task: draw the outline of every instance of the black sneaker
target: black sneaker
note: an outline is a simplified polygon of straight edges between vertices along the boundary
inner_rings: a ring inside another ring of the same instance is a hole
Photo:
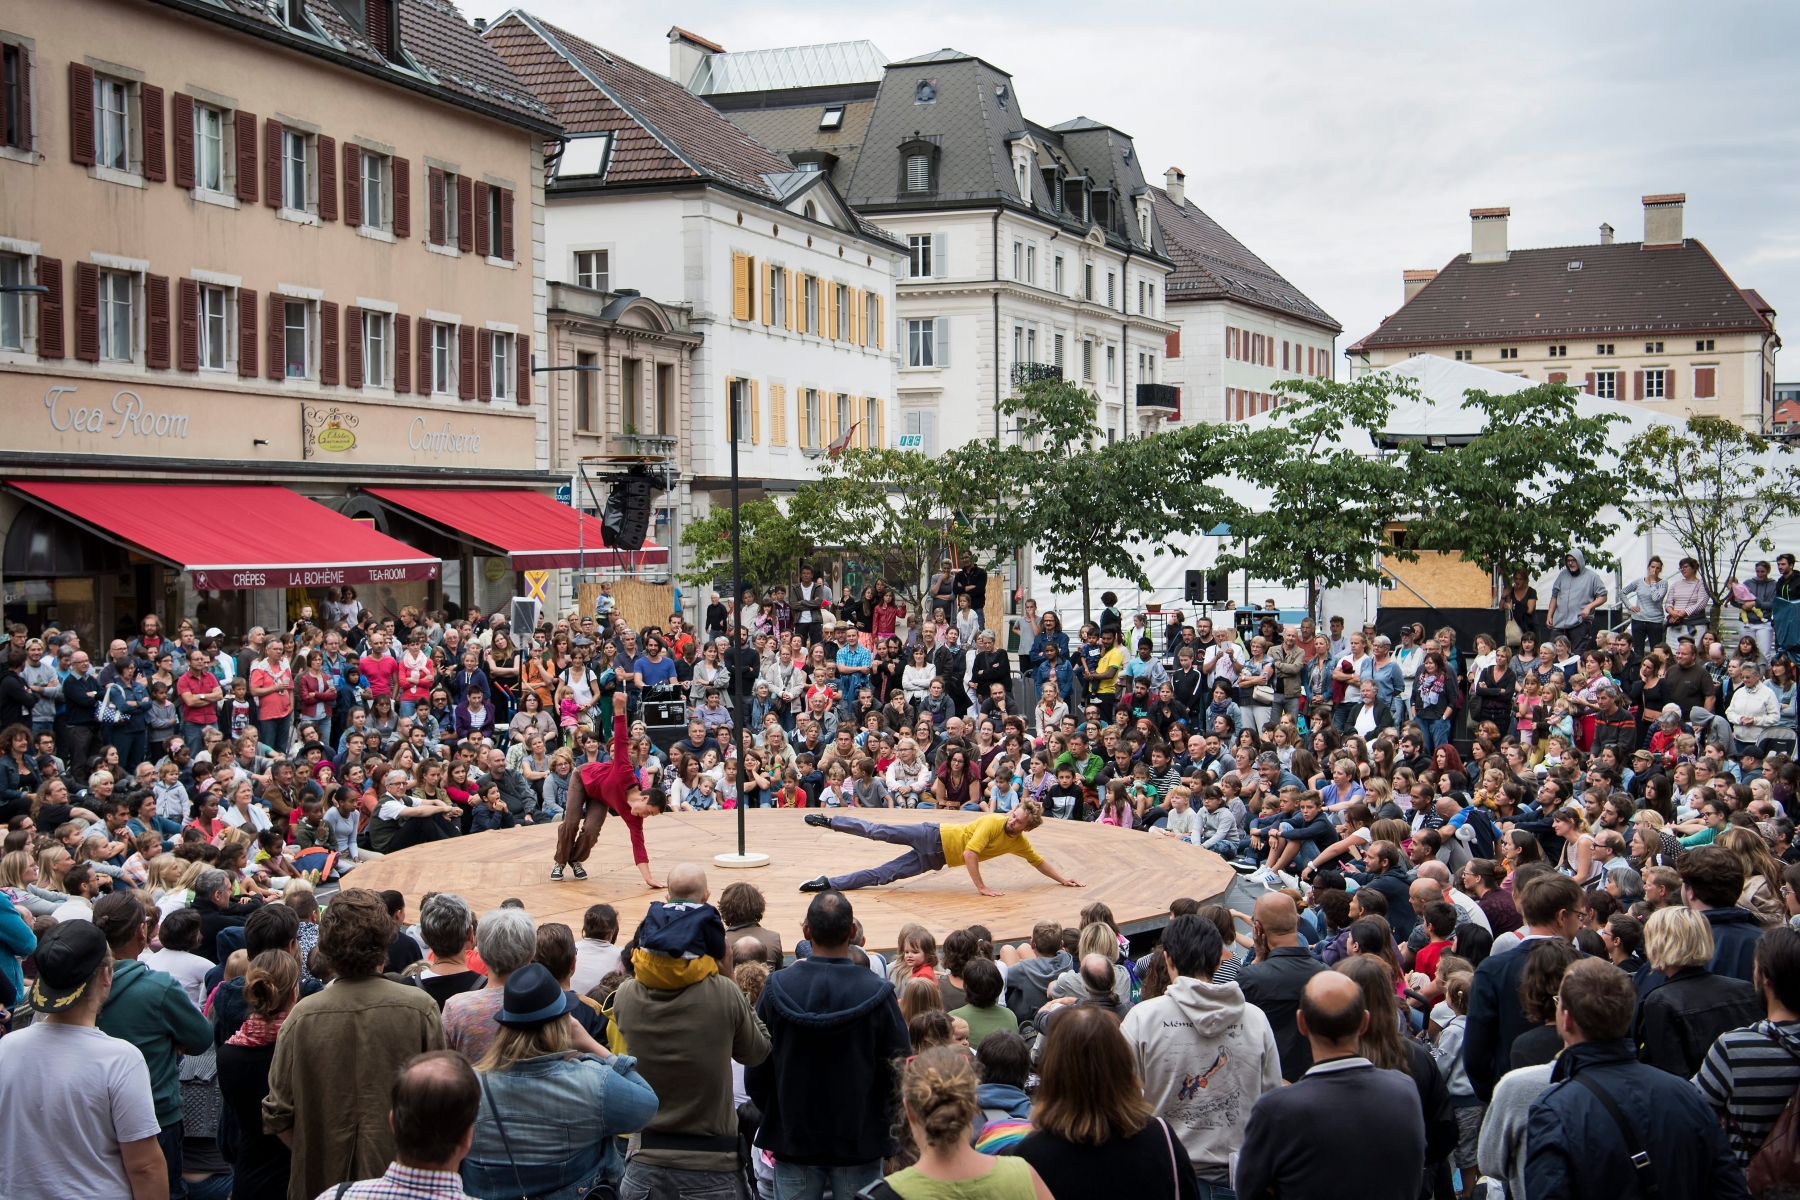
[[[804,893],[813,893],[822,892],[830,889],[830,882],[827,876],[822,875],[814,879],[803,882],[799,886],[799,890]]]
[[[561,863],[554,863],[550,878],[554,881],[562,881],[564,878],[565,866]]]
[[[831,819],[827,814],[814,812],[809,812],[804,815],[803,820],[807,825],[823,828],[829,828]]]
[[[580,863],[570,864],[570,871],[576,880],[586,880],[588,877],[587,873]]]

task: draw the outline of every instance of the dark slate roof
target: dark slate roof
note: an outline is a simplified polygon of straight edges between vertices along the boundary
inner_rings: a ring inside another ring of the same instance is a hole
[[[874,107],[874,100],[815,102],[790,107],[720,108],[725,116],[749,135],[790,160],[818,150],[833,155],[836,160],[829,173],[834,185],[843,190],[848,189]],[[821,130],[818,125],[826,107],[843,107],[844,115],[841,127],[834,130]]]
[[[388,80],[396,84],[551,136],[560,130],[550,112],[483,41],[454,5],[440,0],[399,0],[400,50],[419,70],[390,63],[363,37],[361,0],[306,0],[317,35],[290,30],[264,0],[158,0],[164,5]]]
[[[1768,306],[1747,298],[1703,244],[1691,238],[1674,247],[1646,250],[1640,242],[1513,250],[1504,262],[1472,264],[1469,254],[1457,255],[1408,303],[1348,350],[1514,339],[1525,341],[1562,337],[1773,330],[1772,322],[1757,310]]]
[[[1157,221],[1168,244],[1169,253],[1177,265],[1165,284],[1168,303],[1210,299],[1230,299],[1315,324],[1341,334],[1341,325],[1187,198],[1178,207],[1162,187],[1151,187]]]

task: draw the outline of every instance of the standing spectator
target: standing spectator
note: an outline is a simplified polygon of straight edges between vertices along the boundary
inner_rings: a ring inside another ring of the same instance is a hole
[[[1212,982],[1225,947],[1217,926],[1197,915],[1180,915],[1168,922],[1159,948],[1172,981],[1164,995],[1138,1004],[1125,1018],[1121,1030],[1134,1055],[1146,1099],[1184,1145],[1195,1172],[1203,1200],[1228,1187],[1228,1159],[1242,1144],[1246,1122],[1259,1097],[1281,1085],[1280,1055],[1269,1022],[1260,1009],[1246,1004],[1237,984]],[[1205,1103],[1196,1104],[1198,1085],[1204,1084]]]
[[[784,954],[780,934],[761,925],[766,909],[765,897],[754,884],[737,882],[726,887],[720,897],[719,912],[726,931],[727,959],[719,965],[721,972],[729,975],[733,968],[731,949],[744,936],[754,937],[766,947],[776,964],[782,963]]]
[[[1579,928],[1585,897],[1576,881],[1559,874],[1543,874],[1522,885],[1517,900],[1527,926],[1515,950],[1490,956],[1476,968],[1472,984],[1464,1045],[1464,1066],[1475,1093],[1483,1102],[1491,1099],[1496,1081],[1510,1069],[1512,1042],[1533,1025],[1525,1014],[1518,993],[1529,955],[1520,951],[1534,939],[1555,937],[1572,942]]]
[[[505,982],[511,974],[533,961],[536,951],[536,933],[532,917],[521,908],[502,908],[483,913],[476,927],[476,950],[488,973],[485,987],[449,996],[443,1002],[442,1022],[447,1047],[463,1054],[472,1063],[480,1063],[500,1029],[496,1020],[503,1006]]]
[[[1751,982],[1755,950],[1762,927],[1756,914],[1736,905],[1744,889],[1745,875],[1740,860],[1730,850],[1716,846],[1700,846],[1682,855],[1676,869],[1682,881],[1682,899],[1690,909],[1700,912],[1710,927],[1714,951],[1708,966],[1713,973]]]
[[[383,1098],[386,1083],[419,1053],[444,1048],[444,1034],[435,1003],[421,991],[381,977],[393,926],[379,892],[349,888],[333,898],[321,921],[319,948],[337,974],[330,987],[298,1003],[289,1015],[269,1070],[269,1092],[263,1103],[264,1131],[281,1137],[296,1151],[288,1191],[289,1200],[310,1200],[337,1183],[379,1174],[393,1156],[404,1122],[397,1112],[392,1125]],[[438,1111],[437,1138],[455,1134],[464,1150],[475,1113],[473,1082],[466,1123],[451,1123]],[[436,1095],[435,1081],[446,1068],[425,1068],[422,1087]],[[403,1166],[435,1161],[403,1145]],[[413,1067],[394,1085],[395,1109],[407,1079],[419,1068]]]
[[[1649,967],[1640,975],[1635,1025],[1638,1060],[1688,1079],[1699,1070],[1716,1039],[1725,1032],[1753,1024],[1763,1011],[1756,988],[1748,982],[1712,971],[1705,965],[1715,957],[1711,931],[1702,914],[1675,906],[1654,912],[1645,926],[1645,949]]]
[[[1749,1198],[1749,1191],[1716,1118],[1691,1083],[1635,1061],[1628,1037],[1634,1000],[1631,981],[1609,963],[1591,958],[1574,962],[1563,979],[1556,1018],[1566,1049],[1552,1066],[1551,1084],[1530,1107],[1524,1171],[1528,1198],[1659,1194],[1665,1197]]]
[[[440,1050],[416,1055],[394,1073],[381,1128],[392,1131],[387,1141],[393,1148],[392,1160],[378,1177],[326,1192],[319,1200],[468,1200],[459,1172],[471,1146],[481,1099],[481,1085],[474,1071],[462,1057],[452,1052]],[[377,1097],[382,1089],[372,1085],[364,1090]]]
[[[609,904],[594,904],[584,912],[582,938],[576,945],[576,968],[570,985],[572,990],[585,995],[607,975],[619,968],[621,951],[615,944],[619,931],[619,920],[616,910]]]
[[[244,995],[251,1015],[217,1052],[216,1060],[221,1102],[236,1118],[237,1133],[231,1200],[283,1200],[287,1195],[292,1154],[283,1138],[263,1132],[261,1104],[269,1089],[269,1074],[280,1029],[299,998],[300,968],[286,951],[268,950],[252,959],[244,984]]]
[[[827,891],[812,898],[801,934],[811,945],[811,955],[767,977],[755,1011],[767,1029],[771,1049],[766,1061],[745,1071],[745,1088],[763,1115],[756,1143],[774,1156],[775,1194],[785,1200],[821,1200],[828,1187],[834,1197],[850,1197],[882,1177],[882,1160],[898,1153],[891,1100],[895,1083],[891,1064],[909,1054],[909,1039],[892,986],[852,961],[849,951],[855,925],[851,903],[841,892]]]
[[[183,1105],[179,1074],[181,1054],[201,1055],[212,1045],[212,1027],[189,998],[178,980],[137,960],[148,947],[148,915],[136,892],[123,891],[103,897],[96,903],[92,921],[105,937],[114,962],[112,984],[97,1020],[100,1031],[138,1047],[149,1070],[171,1200],[182,1200],[188,1193],[182,1174]]]
[[[136,1047],[95,1027],[111,986],[114,967],[105,936],[91,921],[69,921],[52,926],[37,945],[30,1005],[38,1015],[30,1026],[0,1039],[0,1112],[5,1113],[6,1151],[0,1154],[0,1195],[12,1200],[159,1200],[168,1196],[168,1172],[159,1143],[159,1128],[148,1067]]]
[[[667,959],[639,947],[633,955],[634,975],[615,992],[613,1016],[643,1075],[660,1099],[658,1115],[640,1136],[638,1149],[627,1165],[620,1196],[640,1200],[675,1200],[689,1196],[735,1195],[738,1119],[733,1098],[731,1062],[756,1067],[770,1054],[769,1034],[736,984],[705,965],[707,956],[690,960],[692,981],[662,978],[654,973]],[[668,874],[670,905],[708,897],[704,872],[692,864],[681,864]],[[722,940],[723,929],[714,913],[711,918]],[[652,973],[654,986],[643,977]]]
[[[1586,569],[1585,559],[1580,549],[1571,549],[1564,559],[1564,567],[1554,579],[1546,615],[1546,624],[1552,638],[1559,635],[1567,637],[1572,651],[1579,653],[1591,648],[1594,629],[1593,613],[1609,598],[1603,578],[1597,572]]]
[[[1281,1062],[1282,1078],[1290,1083],[1296,1082],[1312,1065],[1308,1038],[1299,1030],[1296,1015],[1308,979],[1328,968],[1299,943],[1298,912],[1291,897],[1272,891],[1258,898],[1253,909],[1252,928],[1256,960],[1240,969],[1237,981],[1246,1001],[1263,1012],[1275,1038]]]
[[[442,1009],[452,997],[486,987],[486,976],[468,967],[468,956],[476,947],[477,922],[466,900],[454,893],[438,893],[428,897],[420,906],[420,932],[432,957],[431,968],[413,979]]]
[[[244,923],[241,933],[234,944],[245,950],[248,961],[253,961],[269,950],[282,950],[299,958],[298,932],[300,923],[298,913],[283,903],[257,909]],[[221,982],[212,993],[208,1011],[213,1020],[213,1042],[215,1046],[223,1045],[251,1014],[244,993],[246,984],[243,976]],[[208,977],[216,982],[221,968]],[[227,1129],[231,1120],[228,1116],[225,1121]]]
[[[1723,1122],[1740,1167],[1749,1165],[1800,1085],[1800,931],[1785,926],[1766,931],[1758,942],[1754,963],[1755,984],[1763,1003],[1767,1018],[1719,1035],[1692,1081]]]
[[[1360,1040],[1370,1024],[1363,990],[1347,976],[1329,970],[1307,981],[1297,1022],[1310,1041],[1314,1065],[1294,1086],[1272,1090],[1257,1100],[1248,1120],[1236,1174],[1237,1195],[1250,1200],[1293,1200],[1342,1194],[1350,1180],[1358,1200],[1418,1200],[1425,1161],[1425,1127],[1417,1089],[1410,1076],[1377,1068],[1360,1054]]]
[[[76,778],[84,777],[99,738],[100,726],[97,711],[102,695],[102,686],[86,652],[78,649],[71,657],[70,672],[63,678],[62,693],[65,709],[62,731],[62,756]]]

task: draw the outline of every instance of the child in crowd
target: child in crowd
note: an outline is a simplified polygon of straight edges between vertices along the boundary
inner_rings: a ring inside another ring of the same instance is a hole
[[[497,780],[489,779],[478,788],[478,799],[471,812],[470,833],[513,828],[515,820],[504,800]]]
[[[865,755],[856,759],[852,765],[852,778],[849,790],[849,799],[856,807],[893,807],[893,800],[889,793],[884,779],[880,778],[875,760]]]
[[[1452,1109],[1458,1123],[1458,1140],[1453,1160],[1465,1181],[1464,1194],[1472,1194],[1470,1183],[1477,1175],[1477,1149],[1486,1106],[1476,1093],[1466,1071],[1464,1049],[1472,974],[1460,970],[1443,981],[1444,997],[1453,1014],[1438,1033],[1435,1056],[1446,1079]]]
[[[775,794],[775,807],[780,808],[806,807],[806,794],[800,786],[796,769],[789,767],[782,772],[782,784]]]
[[[1171,789],[1168,798],[1169,813],[1162,827],[1153,831],[1159,834],[1192,842],[1199,824],[1198,815],[1191,806],[1191,790],[1185,786],[1178,786]]]
[[[1001,755],[990,764],[987,803],[982,806],[985,812],[1009,813],[1018,805],[1020,797],[1018,785],[1010,760]]]
[[[636,933],[637,948],[632,951],[633,975],[648,987],[667,990],[679,989],[717,972],[725,956],[725,930],[717,909],[698,897],[677,895],[677,886],[671,886],[669,901],[653,901]],[[671,885],[678,885],[678,879],[671,878]]]
[[[180,765],[172,762],[165,762],[158,768],[157,781],[153,786],[157,807],[157,816],[179,823],[187,814],[191,801],[188,791],[180,780]]]
[[[821,796],[821,804],[826,807],[851,806],[854,802],[854,797],[845,794],[850,790],[845,784],[846,774],[841,760],[834,760],[827,769]]]
[[[239,675],[231,681],[229,694],[221,705],[221,714],[233,740],[240,738],[250,723],[251,710],[248,679]]]
[[[121,869],[120,879],[132,888],[143,888],[149,880],[149,863],[162,853],[162,843],[160,835],[155,830],[146,830],[134,839],[135,852],[126,859]]]
[[[682,803],[682,807],[689,811],[709,811],[719,806],[718,784],[712,775],[702,772],[696,779],[695,786],[688,791]]]
[[[1114,779],[1107,784],[1106,794],[1097,823],[1131,829],[1135,827],[1135,816],[1128,792],[1128,786],[1124,780]]]
[[[1230,811],[1225,807],[1222,790],[1210,786],[1201,794],[1205,813],[1189,839],[1227,859],[1235,858],[1238,830]],[[1186,789],[1176,789],[1177,794]]]
[[[1085,789],[1078,781],[1073,766],[1067,762],[1057,766],[1054,783],[1045,794],[1044,807],[1047,816],[1062,819],[1081,819],[1085,814]]]
[[[806,807],[818,807],[825,782],[824,776],[817,770],[815,757],[810,751],[796,755],[796,770],[800,787],[806,795]]]

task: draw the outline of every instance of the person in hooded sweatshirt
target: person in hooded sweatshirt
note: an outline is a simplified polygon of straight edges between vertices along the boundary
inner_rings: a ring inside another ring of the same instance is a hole
[[[771,1048],[766,1060],[745,1070],[745,1089],[763,1114],[756,1144],[774,1156],[775,1194],[800,1200],[820,1200],[828,1186],[835,1197],[851,1197],[882,1178],[882,1160],[898,1153],[892,1104],[898,1090],[893,1067],[911,1053],[910,1039],[892,986],[849,957],[855,922],[851,902],[839,891],[825,891],[811,900],[802,934],[810,943],[811,955],[767,977],[755,1011],[768,1030]]]
[[[1146,1099],[1182,1142],[1198,1179],[1208,1188],[1229,1188],[1228,1157],[1241,1147],[1252,1108],[1261,1096],[1282,1086],[1280,1054],[1269,1021],[1260,1009],[1246,1003],[1237,984],[1211,982],[1225,948],[1217,926],[1193,914],[1173,918],[1164,931],[1159,950],[1166,958],[1173,982],[1162,996],[1135,1005],[1120,1026],[1133,1052]]]
[[[1552,586],[1545,620],[1553,638],[1558,635],[1567,636],[1572,651],[1579,653],[1592,647],[1594,631],[1593,613],[1607,601],[1608,595],[1604,580],[1598,572],[1586,569],[1585,559],[1580,549],[1571,549]]]
[[[1031,942],[1035,957],[1024,959],[1008,968],[1005,979],[1004,1002],[1022,1024],[1034,1019],[1048,999],[1048,989],[1057,978],[1074,967],[1074,960],[1063,947],[1061,922],[1039,921],[1033,927]]]

